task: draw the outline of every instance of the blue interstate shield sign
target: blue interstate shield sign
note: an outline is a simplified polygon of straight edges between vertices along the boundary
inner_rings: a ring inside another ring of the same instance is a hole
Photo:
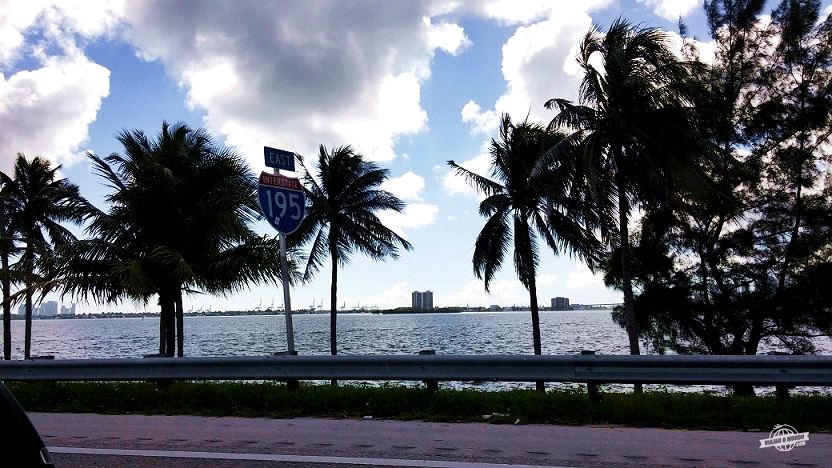
[[[297,178],[292,178],[280,175],[261,172],[258,188],[258,198],[261,210],[267,220],[278,232],[288,235],[295,231],[300,225],[305,215],[306,198],[302,186]]]

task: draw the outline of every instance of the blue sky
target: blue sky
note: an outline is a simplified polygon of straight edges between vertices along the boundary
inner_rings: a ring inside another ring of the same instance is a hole
[[[547,122],[553,115],[542,106],[551,97],[575,98],[580,77],[573,60],[576,43],[593,22],[603,28],[622,15],[637,23],[674,31],[680,15],[707,52],[709,37],[699,0],[597,0],[581,2],[519,0],[360,2],[290,1],[286,2],[82,1],[49,3],[9,0],[0,2],[0,169],[7,171],[14,153],[41,154],[63,165],[62,174],[80,186],[83,194],[101,207],[106,190],[83,159],[85,149],[100,155],[121,151],[115,137],[124,127],[156,134],[163,120],[202,126],[246,156],[256,174],[263,169],[262,145],[275,146],[313,157],[319,143],[328,147],[349,144],[391,171],[389,189],[410,203],[405,215],[386,215],[384,220],[408,238],[415,248],[397,260],[380,263],[357,257],[340,273],[339,304],[390,307],[409,305],[410,291],[432,289],[436,305],[528,304],[528,294],[517,281],[509,261],[488,296],[470,268],[473,242],[484,221],[477,214],[478,198],[448,171],[444,162],[451,158],[477,171],[485,171],[484,145],[494,133],[500,112]],[[539,300],[564,295],[579,303],[619,302],[621,297],[574,259],[543,252],[539,276]],[[192,295],[185,308],[242,309],[281,304],[282,292],[275,286],[253,286],[251,290],[226,297]],[[294,308],[305,308],[313,301],[328,304],[329,272],[327,267],[316,281],[292,291]],[[103,305],[79,305],[79,311],[144,310],[143,304]],[[264,222],[258,228],[264,233],[270,230]]]

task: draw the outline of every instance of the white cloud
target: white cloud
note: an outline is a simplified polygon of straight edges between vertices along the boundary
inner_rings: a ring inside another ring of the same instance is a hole
[[[28,1],[9,1],[0,3],[0,69],[11,65],[25,53],[41,53],[47,46],[55,43],[64,48],[75,49],[75,36],[86,38],[106,36],[118,26],[123,10],[123,0],[90,0],[72,2]],[[33,28],[38,28],[42,38],[35,44],[27,46],[25,39],[26,34],[33,32]]]
[[[576,60],[579,43],[592,26],[592,19],[588,12],[606,5],[607,1],[537,4],[533,2],[489,2],[484,8],[486,14],[512,22],[529,24],[518,27],[502,48],[502,72],[507,87],[490,109],[472,100],[465,104],[461,112],[462,120],[471,124],[471,133],[492,135],[497,127],[501,113],[508,113],[516,120],[521,120],[528,115],[530,120],[548,124],[555,114],[543,107],[548,99],[556,97],[576,99],[582,74]],[[513,17],[511,5],[525,4],[517,10]],[[524,14],[523,7],[528,9]]]
[[[109,70],[88,60],[82,56],[50,59],[44,66],[35,70],[18,72],[6,79],[0,72],[0,153],[4,159],[13,157],[18,151],[30,156],[42,155],[61,162],[70,162],[88,136],[88,126],[94,121],[102,101],[109,93]]]
[[[25,30],[33,25],[35,20],[42,10],[42,6],[34,2],[25,1],[23,2],[8,2],[0,3],[0,67],[9,64],[19,57],[20,50],[24,44],[24,34]]]
[[[435,49],[441,49],[449,54],[454,56],[458,55],[470,46],[471,42],[464,32],[463,28],[456,24],[441,22],[437,24],[431,24],[430,19],[425,17],[425,21],[428,26],[428,46]]]
[[[379,214],[379,218],[383,224],[401,236],[407,239],[406,229],[418,229],[432,224],[435,220],[439,210],[438,205],[421,203],[411,203],[400,213],[392,211],[386,211]]]
[[[480,196],[474,187],[470,186],[465,177],[457,174],[455,170],[449,168],[443,177],[442,181],[444,187],[449,194],[456,194],[469,195],[475,197]],[[490,155],[484,152],[477,156],[468,160],[457,163],[462,167],[480,175],[488,177],[490,174]]]
[[[514,0],[493,0],[482,2],[481,9],[486,16],[496,19],[508,24],[525,23],[538,19],[551,13],[557,6],[555,2],[544,0],[531,0],[518,2]]]
[[[559,276],[552,274],[538,274],[536,281],[538,287],[546,286],[550,286],[555,284]]]
[[[22,58],[29,56],[41,61],[53,56],[55,47],[68,55],[76,55],[80,53],[77,43],[79,39],[90,39],[100,37],[112,37],[123,17],[124,0],[91,0],[81,2],[37,1],[13,1],[0,3],[0,70],[7,70]],[[32,39],[27,44],[27,35],[31,35]]]
[[[490,289],[490,294],[485,292],[483,280],[471,279],[453,293],[444,298],[443,304],[448,305],[456,305],[487,306],[491,304],[508,305],[519,304],[529,304],[529,293],[517,279],[505,280],[496,280],[491,282]]]
[[[15,153],[22,152],[29,156],[42,155],[58,162],[72,162],[88,138],[88,127],[95,120],[103,100],[109,93],[109,70],[86,57],[77,43],[100,37],[109,37],[120,24],[123,6],[122,0],[102,0],[83,2],[0,2],[0,129],[0,169],[7,169]],[[13,67],[24,57],[34,59],[36,65],[32,69],[20,70]],[[38,38],[27,44],[25,37],[29,34]]]
[[[549,0],[479,0],[466,3],[463,9],[467,9],[482,15],[499,21],[505,24],[527,24],[545,17],[555,16],[574,9],[592,10],[609,4],[611,0],[583,0],[579,2],[568,2],[564,1],[556,2]]]
[[[483,111],[479,105],[474,100],[469,100],[463,107],[461,112],[462,122],[471,122],[471,133],[476,134],[491,135],[498,127],[500,117],[496,111]]]
[[[668,40],[668,46],[671,52],[675,53],[679,58],[688,58],[683,56],[683,48],[686,53],[691,46],[697,51],[699,60],[707,64],[713,63],[716,51],[716,41],[712,40],[705,42],[689,37],[684,38],[674,31],[664,31]]]
[[[0,130],[0,169],[8,169],[15,154],[21,152],[29,156],[41,155],[61,163],[72,162],[81,151],[88,138],[89,125],[95,120],[103,100],[110,92],[110,71],[86,57],[77,43],[100,37],[110,37],[119,26],[123,12],[123,0],[99,0],[79,2],[0,2]],[[20,70],[13,67],[23,58],[34,60],[35,65],[30,69]],[[26,39],[29,34],[37,38],[27,43]]]
[[[367,303],[380,308],[393,308],[407,306],[411,304],[411,291],[409,290],[407,281],[402,281],[393,284],[391,287],[375,295],[370,297]]]
[[[694,45],[698,52],[698,58],[704,63],[708,64],[712,64],[716,57],[716,41],[714,40],[709,41],[705,42],[698,41],[694,39],[686,39],[686,41]]]
[[[425,186],[425,179],[411,171],[409,171],[398,177],[390,178],[381,185],[381,188],[390,192],[402,199],[406,201],[422,201],[421,193]]]
[[[124,13],[124,0],[86,0],[82,1],[62,1],[40,2],[45,6],[43,12],[49,31],[54,32],[58,35],[78,35],[88,38],[104,36],[111,37],[114,30],[119,26]]]
[[[653,8],[653,11],[656,15],[671,21],[675,21],[687,15],[696,8],[701,6],[702,2],[699,0],[638,0],[640,3]]]
[[[576,98],[578,88],[582,75],[575,58],[577,54],[579,42],[591,27],[593,19],[584,11],[573,9],[566,9],[543,21],[519,28],[503,47],[502,71],[507,83],[506,91],[496,102],[495,111],[499,113],[509,113],[519,120],[528,113],[531,120],[548,122],[553,117],[553,113],[542,106],[549,99],[555,97]]]
[[[254,164],[260,165],[259,150],[263,145],[279,146],[311,157],[320,143],[330,147],[348,143],[373,160],[388,161],[395,157],[394,146],[399,138],[426,130],[429,117],[421,106],[421,87],[430,74],[430,63],[437,49],[453,54],[461,53],[470,42],[459,25],[446,21],[432,22],[435,6],[414,2],[379,2],[367,3],[341,2],[281,2],[278,6],[260,2],[235,3],[222,1],[189,3],[177,2],[133,1],[126,3],[126,16],[131,26],[126,35],[145,59],[159,59],[188,92],[188,104],[206,113],[204,126],[225,136],[228,143],[240,147]]]
[[[575,269],[567,275],[565,287],[569,289],[574,289],[592,287],[605,288],[602,275],[593,274],[585,264],[575,262]]]
[[[528,290],[514,277],[508,275],[514,275],[514,270],[510,268],[500,272],[498,277],[492,281],[489,294],[484,291],[484,284],[483,280],[471,279],[447,297],[443,297],[442,305],[454,305],[487,306],[495,303],[502,306],[521,305],[528,306],[530,302]],[[567,278],[567,285],[561,286],[563,280],[557,275],[549,273],[539,273],[536,279],[538,294],[538,301],[540,306],[548,306],[549,298],[553,296],[552,291],[560,290],[564,287],[572,289],[568,284],[569,280]]]

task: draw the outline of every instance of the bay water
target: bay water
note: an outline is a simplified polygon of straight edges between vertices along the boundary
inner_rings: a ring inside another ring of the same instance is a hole
[[[338,342],[340,354],[417,354],[420,350],[433,349],[438,354],[532,354],[531,320],[529,311],[499,312],[393,314],[338,314]],[[158,317],[136,317],[126,318],[33,320],[32,354],[37,355],[54,355],[56,359],[91,358],[137,358],[158,352]],[[250,315],[246,316],[201,316],[185,317],[185,352],[187,356],[226,356],[265,355],[287,350],[283,315]],[[592,350],[600,354],[628,354],[626,332],[613,321],[609,310],[545,311],[540,313],[543,354],[577,354],[584,350]],[[293,316],[296,350],[303,355],[324,355],[329,353],[329,314],[305,314]],[[529,388],[529,383],[458,382],[443,385],[478,389]],[[13,359],[22,358],[24,322],[16,319],[13,323]],[[819,338],[815,341],[819,354],[832,354],[832,339]],[[671,388],[675,390],[704,390],[722,392],[722,387],[687,386]],[[624,389],[626,386],[610,385],[609,389]]]

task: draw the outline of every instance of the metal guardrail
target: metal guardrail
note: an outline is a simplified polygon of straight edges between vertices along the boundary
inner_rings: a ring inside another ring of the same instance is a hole
[[[52,360],[0,361],[0,380],[15,381],[125,381],[148,380],[408,380],[467,381],[534,381],[596,383],[637,383],[727,385],[737,384],[772,385],[832,386],[832,356],[633,356],[601,355],[567,356],[499,355],[341,355],[332,356],[193,357],[189,358]]]

